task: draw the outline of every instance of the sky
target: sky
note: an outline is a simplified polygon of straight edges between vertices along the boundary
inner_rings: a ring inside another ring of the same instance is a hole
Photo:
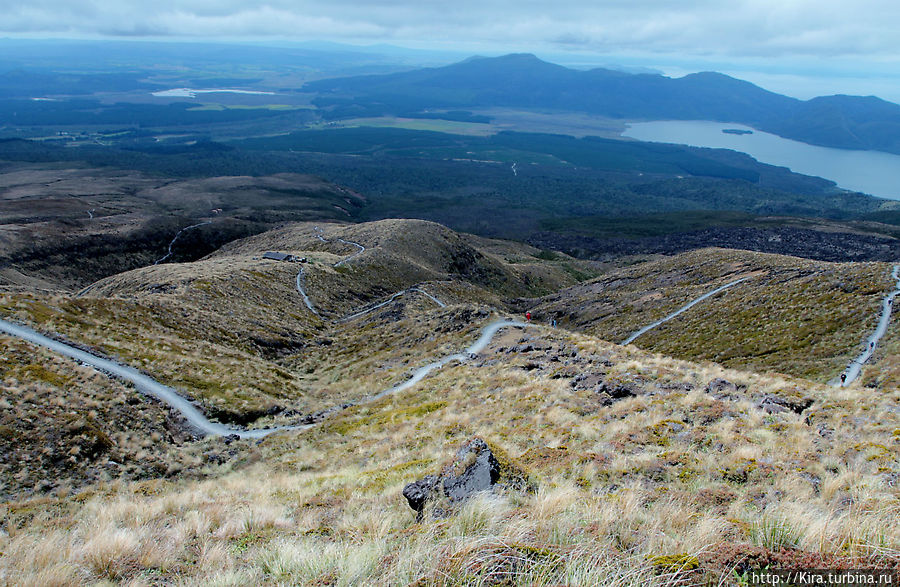
[[[300,41],[323,40],[355,44],[387,43],[415,48],[449,49],[481,55],[524,51],[550,55],[570,55],[570,61],[603,62],[658,69],[671,76],[711,68],[757,82],[767,80],[769,90],[785,91],[776,86],[794,87],[794,95],[832,93],[857,93],[875,93],[900,102],[900,2],[894,0],[379,0],[47,0],[0,0],[0,36],[36,38],[91,38],[241,41]]]

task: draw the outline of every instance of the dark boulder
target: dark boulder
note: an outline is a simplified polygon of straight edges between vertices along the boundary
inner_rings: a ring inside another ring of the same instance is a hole
[[[597,389],[598,396],[600,400],[601,405],[608,406],[618,401],[631,397],[635,397],[637,394],[631,386],[625,384],[617,383],[610,384],[604,381]]]
[[[641,382],[627,374],[625,378],[619,377],[608,379],[604,373],[583,373],[578,375],[572,380],[571,385],[575,390],[593,390],[601,406],[608,406],[620,400],[636,396],[642,393]]]
[[[417,512],[417,520],[422,520],[426,506],[430,503],[440,504],[434,510],[444,516],[452,511],[454,506],[463,502],[478,492],[493,491],[498,487],[520,490],[527,490],[531,488],[527,480],[527,475],[505,457],[497,458],[487,442],[479,438],[474,438],[463,445],[456,453],[453,460],[443,467],[439,475],[429,475],[405,486],[402,493],[411,508]]]
[[[500,466],[486,442],[478,437],[464,445],[457,453],[453,463],[447,468],[442,476],[444,494],[453,502],[463,501],[478,491],[488,491],[499,480]]]
[[[423,510],[428,499],[430,499],[437,488],[439,479],[436,475],[427,475],[422,479],[406,485],[402,492],[403,496],[407,499],[410,507],[420,515]]]
[[[769,414],[780,413],[789,411],[789,409],[771,395],[766,395],[759,404],[758,407]]]

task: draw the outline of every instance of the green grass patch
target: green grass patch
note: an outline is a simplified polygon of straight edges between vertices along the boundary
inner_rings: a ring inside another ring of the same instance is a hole
[[[72,379],[68,377],[49,370],[43,366],[38,364],[30,364],[22,369],[24,375],[29,378],[38,380],[60,388],[64,388],[71,384]]]
[[[348,414],[340,421],[334,423],[328,427],[329,431],[344,435],[363,427],[372,426],[382,426],[393,422],[406,420],[426,415],[441,409],[448,404],[444,401],[439,401],[422,404],[415,406],[384,411],[352,419],[352,415]]]

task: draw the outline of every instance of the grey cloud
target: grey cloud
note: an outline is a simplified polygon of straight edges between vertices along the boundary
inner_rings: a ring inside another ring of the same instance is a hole
[[[895,56],[900,54],[900,41],[895,29],[900,21],[900,4],[893,0],[729,0],[616,0],[588,1],[504,0],[489,2],[470,0],[383,0],[376,3],[359,0],[271,0],[261,3],[244,0],[38,0],[0,0],[0,33],[48,32],[114,36],[145,36],[318,39],[371,42],[390,41],[507,47],[576,46],[599,51],[639,51],[658,53],[776,56],[781,55],[850,55]]]

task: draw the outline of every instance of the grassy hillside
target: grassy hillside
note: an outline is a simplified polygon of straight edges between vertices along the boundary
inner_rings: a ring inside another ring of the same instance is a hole
[[[356,225],[296,224],[239,241],[200,261],[144,268],[102,280],[80,298],[33,292],[0,296],[0,314],[119,358],[190,395],[214,418],[258,426],[283,422],[365,397],[406,379],[414,368],[468,347],[486,324],[505,314],[495,308],[507,297],[563,288],[535,305],[536,324],[502,330],[487,347],[464,363],[451,362],[405,391],[333,412],[308,431],[279,432],[258,442],[191,438],[176,420],[117,381],[4,336],[0,370],[0,440],[7,456],[0,463],[6,501],[0,502],[0,582],[23,584],[157,583],[240,585],[246,584],[593,585],[738,584],[750,568],[897,568],[900,563],[900,533],[896,527],[900,442],[894,414],[900,395],[889,371],[840,389],[790,375],[735,370],[712,363],[673,359],[635,345],[623,347],[578,330],[606,328],[620,335],[717,284],[744,275],[749,280],[699,308],[709,323],[687,313],[676,331],[714,342],[725,342],[732,328],[751,344],[794,337],[802,345],[779,354],[780,363],[799,372],[850,338],[851,327],[821,328],[820,342],[793,335],[806,325],[862,324],[886,286],[883,264],[840,265],[734,251],[706,250],[609,271],[594,281],[573,285],[591,266],[524,246],[461,235],[427,222],[395,220]],[[400,494],[405,484],[452,465],[454,451],[475,436],[488,441],[509,481],[445,511],[429,507],[420,521]],[[415,284],[449,303],[445,308],[420,295],[405,295],[359,318],[339,318]],[[300,266],[308,273],[307,288],[325,318],[311,313],[293,287]],[[761,312],[753,320],[741,319],[733,294],[756,295]],[[259,253],[273,249],[307,256],[304,264],[263,260]],[[577,310],[571,315],[550,313],[563,302]],[[367,249],[340,266],[333,265],[357,250],[352,241]],[[767,355],[745,355],[744,362],[769,360]],[[545,326],[556,315],[560,328]]]
[[[403,379],[407,370],[427,357],[457,352],[448,338],[461,328],[471,333],[489,315],[483,306],[509,296],[546,293],[595,274],[591,264],[559,255],[555,260],[539,259],[537,249],[512,243],[500,244],[455,233],[431,222],[394,220],[360,225],[321,224],[317,234],[314,224],[294,224],[237,242],[198,262],[156,265],[123,273],[93,284],[82,297],[22,293],[0,296],[2,316],[18,320],[45,332],[61,335],[143,369],[192,397],[219,419],[238,422],[254,421],[274,411],[307,414],[377,392]],[[334,321],[417,284],[452,306],[444,310],[422,296],[406,295],[382,311],[402,317],[407,306],[425,311],[424,317],[415,313],[394,327],[376,335],[359,324]],[[263,251],[280,250],[308,258],[308,264],[294,264],[261,259]],[[324,319],[308,310],[296,288],[296,276],[303,266],[305,287]],[[334,264],[358,249],[336,239],[363,243],[367,250],[351,262],[335,268]],[[423,320],[430,325],[427,337],[418,328]],[[481,312],[471,325],[473,312]]]
[[[639,337],[634,344],[642,348],[679,358],[713,361],[723,365],[763,371],[776,371],[823,381],[831,380],[858,354],[865,339],[876,326],[883,296],[893,288],[889,264],[877,263],[836,264],[775,255],[729,250],[704,249],[622,269],[539,300],[517,304],[518,309],[530,308],[541,321],[556,317],[560,325],[616,342],[624,341],[631,333],[667,315],[702,294],[744,276],[748,280],[710,299]]]
[[[111,380],[90,368],[76,365],[51,353],[4,335],[0,337],[3,353],[0,359],[0,462],[1,496],[4,501],[31,495],[75,496],[86,486],[112,482],[164,478],[196,478],[210,473],[216,465],[205,457],[224,446],[219,440],[199,441],[186,432],[181,422],[160,405],[148,401],[133,389]],[[13,517],[38,513],[34,507],[25,506],[5,513]],[[225,453],[222,463],[234,457]]]
[[[364,408],[356,408],[310,432],[277,435],[248,450],[234,471],[206,481],[171,481],[98,487],[75,498],[63,496],[41,498],[51,513],[35,517],[9,507],[0,561],[3,572],[24,582],[177,581],[183,584],[495,584],[670,584],[674,581],[732,583],[746,568],[824,566],[884,567],[897,565],[900,543],[895,524],[897,436],[888,419],[897,391],[873,394],[858,387],[840,391],[797,380],[761,376],[670,360],[605,343],[591,337],[531,328],[504,336],[470,364],[446,368],[417,387]],[[427,518],[419,524],[399,493],[405,483],[440,468],[459,444],[475,434],[487,439],[501,459],[527,474],[532,492],[509,489],[482,495],[447,517]],[[790,409],[768,413],[759,404],[766,395],[788,404],[814,402],[799,415]],[[628,395],[610,404],[595,386],[625,386]],[[576,373],[591,373],[594,384],[575,378]],[[718,377],[730,382],[720,389],[709,384]]]

